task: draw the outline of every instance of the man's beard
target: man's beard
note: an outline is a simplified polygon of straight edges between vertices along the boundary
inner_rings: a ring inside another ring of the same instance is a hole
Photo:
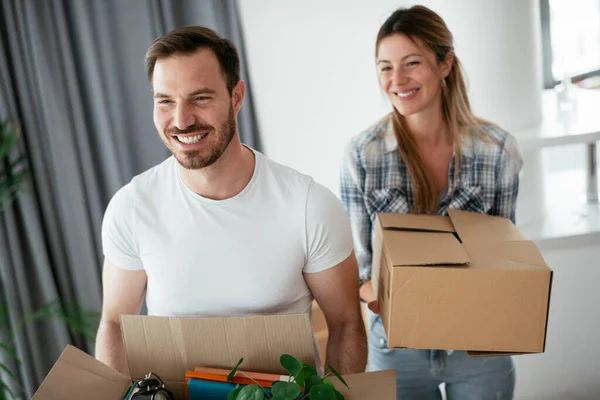
[[[213,126],[207,125],[195,124],[183,130],[172,128],[166,131],[166,137],[172,137],[177,134],[187,134],[197,132],[203,132],[210,131],[209,136],[217,134],[217,142],[208,155],[203,154],[203,149],[199,150],[175,152],[171,146],[168,146],[172,153],[183,168],[190,170],[195,170],[207,167],[215,163],[222,155],[232,140],[235,135],[235,119],[233,107],[234,106],[230,105],[228,117],[220,126],[220,130],[215,130]]]

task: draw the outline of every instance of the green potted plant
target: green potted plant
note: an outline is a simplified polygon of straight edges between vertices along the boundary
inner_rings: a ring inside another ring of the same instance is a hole
[[[342,376],[332,367],[327,365],[327,373],[324,377],[320,377],[315,367],[301,362],[289,354],[283,354],[280,358],[280,362],[282,366],[290,375],[290,380],[274,382],[270,393],[250,376],[241,371],[239,372],[256,383],[240,387],[239,385],[229,393],[228,400],[304,400],[343,400],[344,398],[340,392],[336,390],[330,376],[336,377],[344,386],[348,387]],[[231,381],[237,372],[240,365],[243,361],[243,357],[229,374],[226,380]]]
[[[99,313],[93,312],[85,312],[75,303],[68,303],[57,300],[46,304],[36,311],[23,317],[14,327],[9,326],[7,305],[0,298],[0,337],[9,339],[6,341],[0,341],[0,400],[5,400],[10,398],[18,399],[17,394],[8,387],[8,379],[21,391],[21,386],[15,372],[10,368],[9,361],[18,364],[19,362],[14,344],[14,339],[19,333],[27,322],[33,322],[44,319],[56,319],[61,321],[74,333],[79,334],[88,341],[93,342],[99,319]],[[3,119],[0,123],[0,214],[16,196],[27,176],[27,168],[25,156],[10,160],[9,155],[17,146],[20,135],[20,129],[18,125]],[[2,283],[0,281],[0,292]]]

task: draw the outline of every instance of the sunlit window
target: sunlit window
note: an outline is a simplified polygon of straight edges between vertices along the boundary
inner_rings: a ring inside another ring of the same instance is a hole
[[[564,75],[574,76],[600,69],[600,0],[549,0],[551,41],[553,59],[552,66],[552,74],[556,80],[560,80]]]

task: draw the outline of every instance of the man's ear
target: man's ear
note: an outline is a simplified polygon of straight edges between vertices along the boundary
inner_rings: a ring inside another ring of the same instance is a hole
[[[454,64],[455,57],[454,53],[450,51],[450,53],[449,51],[443,61],[440,63],[441,71],[442,78],[446,78],[449,74]]]
[[[239,80],[237,84],[233,87],[232,92],[232,104],[236,115],[239,111],[240,111],[243,101],[245,94],[245,83],[243,80]]]

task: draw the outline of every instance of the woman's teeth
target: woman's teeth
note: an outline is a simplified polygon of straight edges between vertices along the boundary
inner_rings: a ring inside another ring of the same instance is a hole
[[[398,92],[396,93],[398,97],[404,98],[408,97],[415,93],[416,93],[417,89],[415,89],[408,92]]]

